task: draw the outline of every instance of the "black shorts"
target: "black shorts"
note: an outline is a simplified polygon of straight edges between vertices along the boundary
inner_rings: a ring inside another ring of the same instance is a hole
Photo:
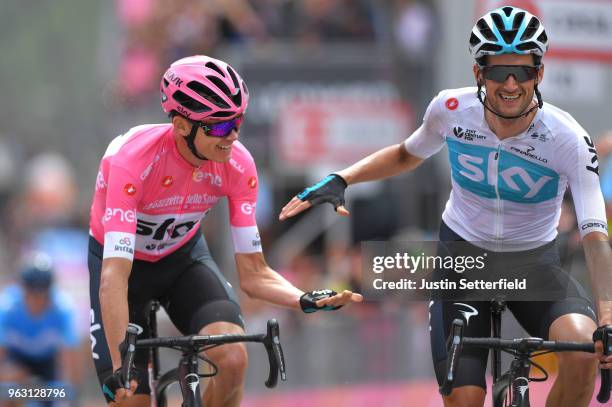
[[[9,348],[7,351],[7,359],[13,364],[25,370],[30,376],[35,377],[44,382],[52,382],[58,380],[57,372],[57,357],[53,356],[43,359],[33,359]]]
[[[596,322],[596,316],[590,298],[582,286],[562,269],[558,256],[547,256],[550,260],[549,268],[540,266],[539,272],[547,275],[550,281],[568,280],[567,297],[556,301],[507,301],[506,305],[524,329],[532,336],[547,339],[550,326],[558,317],[572,313],[584,314]],[[435,300],[430,302],[430,335],[432,354],[435,372],[439,384],[443,383],[446,367],[446,343],[453,319],[459,318],[465,320],[464,335],[470,337],[491,337],[491,301],[449,301]],[[467,385],[475,385],[486,389],[485,377],[488,355],[488,349],[472,348],[463,349],[461,360],[453,387],[459,387]],[[443,222],[440,229],[440,241],[464,241]],[[549,244],[542,247],[548,254],[555,246]],[[509,255],[520,257],[522,252],[513,252]],[[443,250],[439,244],[439,251]]]
[[[233,323],[245,327],[237,297],[231,286],[221,273],[211,256],[203,236],[198,233],[180,249],[156,262],[134,260],[128,287],[129,321],[143,327],[143,333],[138,338],[147,338],[150,334],[148,319],[152,300],[158,300],[168,314],[173,323],[183,335],[196,334],[205,326],[211,323],[221,321]],[[88,264],[90,275],[91,325],[92,355],[101,387],[104,379],[112,373],[112,364],[105,336],[100,310],[99,293],[103,247],[91,236],[89,242]],[[139,383],[136,394],[150,394],[147,366],[148,360],[148,351],[143,349],[136,352],[135,364],[139,377]]]

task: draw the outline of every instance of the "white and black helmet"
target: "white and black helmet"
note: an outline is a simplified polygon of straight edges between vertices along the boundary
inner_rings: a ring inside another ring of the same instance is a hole
[[[470,53],[480,65],[484,65],[484,58],[488,55],[513,54],[533,54],[537,66],[548,47],[548,38],[544,27],[538,18],[525,10],[510,6],[504,6],[488,13],[481,17],[473,27],[469,42]]]

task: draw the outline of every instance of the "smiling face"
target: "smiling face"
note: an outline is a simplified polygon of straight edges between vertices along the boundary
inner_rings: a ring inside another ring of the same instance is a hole
[[[519,82],[513,75],[509,75],[504,82],[500,83],[492,80],[485,79],[482,70],[476,65],[474,65],[474,74],[477,82],[483,84],[486,89],[486,101],[487,105],[499,114],[506,116],[517,116],[529,109],[534,96],[534,89],[536,84],[541,82],[543,75],[543,66],[538,70],[536,79]],[[487,56],[487,66],[500,65],[525,65],[532,66],[534,63],[532,55],[507,54]]]
[[[207,136],[201,126],[198,131],[194,142],[197,150],[201,155],[212,161],[223,163],[228,161],[231,157],[233,143],[238,140],[239,131],[235,129],[226,137],[215,137]]]
[[[230,159],[234,142],[238,140],[239,134],[239,129],[233,129],[229,135],[225,137],[215,137],[207,136],[202,127],[198,125],[196,136],[194,142],[197,152],[202,156],[209,160],[222,163],[226,162]],[[177,115],[172,118],[174,138],[176,142],[178,150],[183,157],[194,166],[199,166],[203,161],[192,154],[188,147],[186,139],[190,132],[194,124],[178,114]],[[213,121],[208,122],[213,124]]]

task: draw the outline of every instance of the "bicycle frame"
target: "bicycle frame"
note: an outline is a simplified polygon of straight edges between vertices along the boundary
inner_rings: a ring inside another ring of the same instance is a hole
[[[285,382],[286,376],[284,358],[280,339],[278,322],[274,319],[268,320],[266,334],[193,335],[178,337],[158,337],[156,313],[160,305],[154,301],[149,315],[150,337],[146,339],[137,339],[143,328],[130,323],[126,332],[125,349],[122,365],[125,389],[129,386],[136,348],[149,348],[149,360],[148,369],[150,377],[149,382],[151,389],[151,407],[166,407],[165,389],[172,383],[179,382],[183,399],[182,407],[202,407],[199,379],[203,377],[211,377],[217,374],[218,370],[216,365],[210,360],[203,358],[212,368],[212,372],[208,374],[199,374],[198,368],[201,351],[225,344],[243,342],[257,342],[263,344],[266,350],[270,369],[265,385],[270,389],[277,385],[279,376]],[[182,355],[177,368],[172,369],[160,376],[159,347],[165,347],[182,351]]]
[[[454,381],[462,350],[466,346],[511,351],[514,357],[508,373],[500,378],[496,384],[505,379],[510,389],[509,398],[511,403],[509,407],[530,407],[528,387],[530,379],[528,374],[532,363],[530,359],[534,353],[541,352],[547,353],[551,352],[576,351],[580,352],[595,353],[595,343],[583,343],[556,341],[546,341],[540,338],[525,338],[510,340],[489,337],[483,338],[463,337],[463,330],[464,322],[460,319],[455,319],[452,324],[451,332],[448,343],[448,352],[446,374],[443,382],[439,389],[440,393],[445,396],[449,395],[452,391]],[[599,402],[604,403],[609,400],[611,390],[609,372],[601,368],[601,377],[600,390],[597,398]],[[507,401],[503,398],[494,398],[494,407],[500,407],[501,403]],[[547,372],[540,368],[545,373],[545,378],[531,378],[532,381],[542,381],[548,378]],[[608,354],[608,344],[604,337],[604,354]]]

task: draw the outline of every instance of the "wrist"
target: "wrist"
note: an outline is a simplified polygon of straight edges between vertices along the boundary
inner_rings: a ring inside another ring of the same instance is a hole
[[[331,173],[333,174],[331,175],[335,175],[340,178],[339,179],[345,183],[345,187],[348,187],[349,183],[349,175],[342,171],[338,172]]]

